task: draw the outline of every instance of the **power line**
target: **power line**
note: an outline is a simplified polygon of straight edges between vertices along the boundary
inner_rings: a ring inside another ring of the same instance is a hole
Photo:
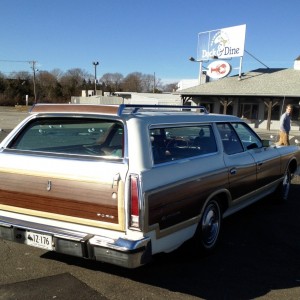
[[[28,61],[14,60],[2,60],[0,59],[1,62],[9,62],[24,63],[30,63],[33,62],[28,60]]]
[[[34,65],[35,67],[36,61],[32,60],[8,60],[0,59],[0,62],[15,63],[28,63],[32,65],[31,67],[32,69]],[[13,71],[11,72],[9,73],[11,73],[15,72]],[[6,72],[4,73],[8,73],[10,72]]]

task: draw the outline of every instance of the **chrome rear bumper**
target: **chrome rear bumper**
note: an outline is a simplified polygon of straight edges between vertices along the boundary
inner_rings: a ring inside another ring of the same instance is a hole
[[[88,233],[69,230],[61,228],[37,224],[32,222],[19,220],[2,216],[0,216],[0,238],[23,244],[26,244],[26,232],[33,232],[46,235],[52,237],[52,243],[50,251],[53,251],[73,256],[105,262],[128,268],[136,268],[150,261],[152,253],[151,252],[151,243],[149,238],[145,238],[138,240],[128,240],[124,238],[113,239],[101,236],[88,234]]]

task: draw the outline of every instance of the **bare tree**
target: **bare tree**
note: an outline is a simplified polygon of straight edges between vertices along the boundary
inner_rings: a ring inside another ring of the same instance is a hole
[[[19,72],[13,72],[7,77],[3,78],[2,85],[1,105],[8,105],[25,104],[25,99],[26,95],[33,95],[31,81],[32,78],[30,73],[23,71]]]
[[[62,84],[62,94],[65,99],[71,99],[71,96],[80,96],[81,94],[82,85],[84,81],[89,75],[87,72],[79,68],[75,68],[77,69],[71,69],[66,72],[61,78],[60,81],[61,86]]]
[[[164,85],[162,90],[164,91],[162,92],[173,92],[177,90],[178,88],[178,83],[170,83],[165,85]]]
[[[153,92],[155,88],[155,77],[154,75],[144,74],[141,76],[142,90],[144,92]]]
[[[124,77],[121,73],[105,73],[100,80],[105,89],[105,91],[113,92],[120,91],[122,82]]]
[[[56,68],[51,71],[49,72],[57,79],[55,80],[59,81],[63,75],[63,71],[57,68]]]
[[[61,95],[62,94],[58,92],[59,88],[59,84],[57,78],[51,73],[47,71],[42,71],[37,74],[36,78],[37,86],[37,90],[39,102],[49,102],[58,101]]]
[[[131,73],[126,76],[123,81],[122,86],[123,91],[132,92],[141,92],[143,91],[142,74],[143,73],[137,72],[133,72],[135,73]]]
[[[80,68],[75,68],[69,70],[64,73],[59,69],[55,69],[50,72],[41,70],[37,72],[35,78],[36,90],[38,98],[38,102],[69,102],[72,96],[80,96],[83,89],[93,89],[93,76]],[[107,73],[103,75],[101,79],[102,85],[102,89],[111,92],[121,91],[130,92],[148,92],[155,93],[176,91],[177,83],[163,85],[160,79],[151,74],[144,74],[140,72],[132,72],[125,77],[120,73]],[[34,103],[33,80],[33,76],[32,72],[20,71],[22,72],[12,72],[8,77],[0,73],[0,105],[7,105],[24,104],[26,95],[29,95],[29,104]]]
[[[0,94],[4,92],[6,88],[6,82],[4,74],[0,72]]]
[[[162,87],[161,80],[153,75],[149,74],[143,74],[139,72],[129,73],[124,79],[122,85],[123,91],[134,92],[143,92],[160,93],[162,89]]]

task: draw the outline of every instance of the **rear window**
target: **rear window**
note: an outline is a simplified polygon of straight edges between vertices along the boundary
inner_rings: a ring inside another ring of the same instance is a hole
[[[123,156],[123,148],[124,141],[123,137],[124,131],[122,123],[110,120],[106,120],[79,118],[42,118],[31,121],[10,144],[7,148],[14,149],[32,151],[70,154],[83,155],[104,156],[115,157],[119,158]]]
[[[155,164],[198,156],[213,153],[217,151],[217,146],[211,125],[207,124],[202,124],[204,125],[175,127],[157,128],[150,129],[150,137],[152,145],[153,160]]]

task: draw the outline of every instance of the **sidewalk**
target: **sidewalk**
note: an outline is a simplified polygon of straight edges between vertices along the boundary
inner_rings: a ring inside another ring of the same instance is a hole
[[[277,142],[279,138],[279,130],[270,130],[259,128],[251,128],[263,139],[268,139],[272,141]],[[293,145],[297,145],[297,143],[300,147],[300,131],[298,130],[292,130],[289,135],[290,137],[290,144]],[[296,142],[299,141],[298,143]]]

